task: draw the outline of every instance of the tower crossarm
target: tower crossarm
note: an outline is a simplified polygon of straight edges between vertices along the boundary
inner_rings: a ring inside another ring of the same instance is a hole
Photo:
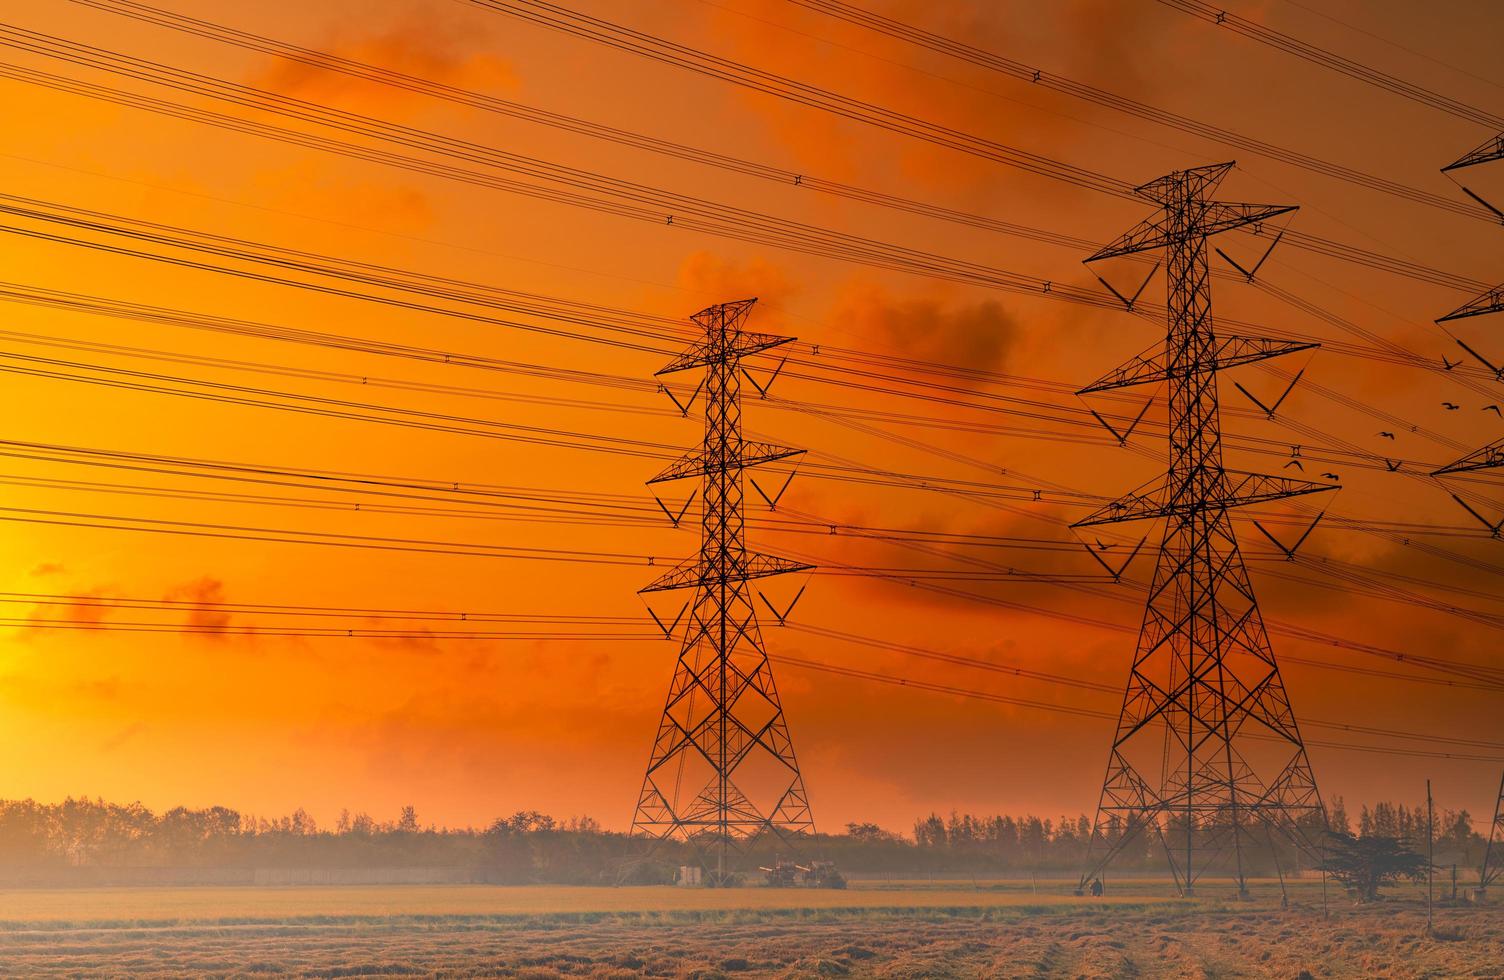
[[[711,472],[726,472],[789,458],[802,454],[806,450],[753,441],[742,441],[735,454],[724,458],[717,453],[707,453],[704,449],[691,451],[648,481],[648,485],[686,478],[702,476]]]
[[[1174,494],[1170,480],[1162,476],[1108,504],[1072,525],[1079,528],[1132,521],[1184,516],[1199,512],[1218,510],[1270,502],[1285,498],[1335,490],[1335,486],[1260,474],[1225,471],[1221,483],[1223,492],[1200,500]]]
[[[1504,160],[1504,133],[1492,138],[1476,149],[1466,154],[1455,162],[1443,168],[1442,172],[1445,173],[1485,163]]]
[[[655,372],[655,377],[691,369],[715,365],[736,365],[742,358],[794,341],[794,337],[744,331],[740,327],[758,300],[754,297],[710,306],[692,315],[690,319],[707,331],[704,339],[695,342],[667,365]]]
[[[1212,356],[1202,363],[1191,366],[1188,371],[1218,371],[1288,354],[1319,348],[1319,343],[1226,335],[1218,338]],[[1080,390],[1079,395],[1165,381],[1172,378],[1165,347],[1162,343],[1139,355],[1092,384]]]
[[[1083,261],[1089,263],[1116,257],[1164,248],[1186,238],[1206,238],[1244,226],[1256,224],[1297,210],[1297,206],[1218,202],[1203,202],[1189,228],[1180,227],[1170,216],[1164,214],[1140,223],[1118,239]]]
[[[814,569],[811,564],[777,556],[748,552],[738,560],[730,562],[725,570],[705,565],[698,557],[685,560],[640,590],[639,594],[705,586],[716,586],[726,583],[737,582]]]
[[[1481,315],[1504,312],[1504,283],[1476,297],[1455,310],[1439,318],[1435,322],[1442,323]]]
[[[706,342],[698,342],[683,352],[666,366],[655,372],[655,377],[716,363],[735,362],[745,357],[794,341],[795,337],[745,332],[738,332],[724,346],[719,347]]]
[[[1471,453],[1452,463],[1433,472],[1433,476],[1452,474],[1504,467],[1504,440],[1498,440]]]

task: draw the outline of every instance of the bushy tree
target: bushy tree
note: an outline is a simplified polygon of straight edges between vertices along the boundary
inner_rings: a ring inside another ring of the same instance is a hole
[[[1373,834],[1360,837],[1347,833],[1333,833],[1328,836],[1327,852],[1321,868],[1342,883],[1356,891],[1360,902],[1369,902],[1379,899],[1379,888],[1396,883],[1401,879],[1418,880],[1426,874],[1427,859],[1411,847],[1408,841],[1403,838]]]

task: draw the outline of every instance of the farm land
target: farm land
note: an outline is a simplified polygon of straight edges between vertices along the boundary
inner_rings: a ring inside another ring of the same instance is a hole
[[[1282,907],[1277,882],[1256,882],[1251,900],[1237,900],[1223,883],[1208,884],[1193,900],[1176,899],[1162,880],[1112,882],[1105,898],[1075,898],[1067,881],[865,881],[842,892],[751,887],[716,891],[667,887],[417,886],[204,887],[21,889],[0,892],[0,974],[11,976],[574,977],[950,977],[1504,977],[1504,906],[1453,905],[1445,888],[1428,936],[1423,889],[1405,885],[1377,905],[1359,906],[1334,886],[1323,893],[1319,881],[1292,882],[1288,907]]]

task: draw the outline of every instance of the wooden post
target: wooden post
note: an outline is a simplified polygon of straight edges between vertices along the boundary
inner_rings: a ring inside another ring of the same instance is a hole
[[[1433,816],[1434,812],[1430,779],[1427,779],[1427,825],[1428,847],[1427,886],[1427,927],[1426,932],[1428,936],[1432,934],[1433,922],[1433,890],[1434,868],[1434,831]]]

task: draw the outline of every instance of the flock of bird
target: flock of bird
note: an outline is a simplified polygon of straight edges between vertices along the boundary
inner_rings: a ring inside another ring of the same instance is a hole
[[[1282,468],[1287,469],[1292,467],[1304,473],[1304,466],[1299,454],[1299,447],[1292,447],[1292,454]],[[1479,410],[1493,412],[1504,420],[1504,412],[1497,403],[1484,406]],[[1462,408],[1459,404],[1444,400],[1441,405],[1445,411],[1457,411]],[[1379,431],[1376,436],[1392,441],[1396,441],[1396,434],[1390,431]],[[1337,473],[1327,472],[1320,475],[1325,479],[1336,483],[1341,478]],[[1386,458],[1385,463],[1387,469],[1392,472],[1398,469],[1399,464]],[[1454,362],[1449,368],[1455,366]]]

